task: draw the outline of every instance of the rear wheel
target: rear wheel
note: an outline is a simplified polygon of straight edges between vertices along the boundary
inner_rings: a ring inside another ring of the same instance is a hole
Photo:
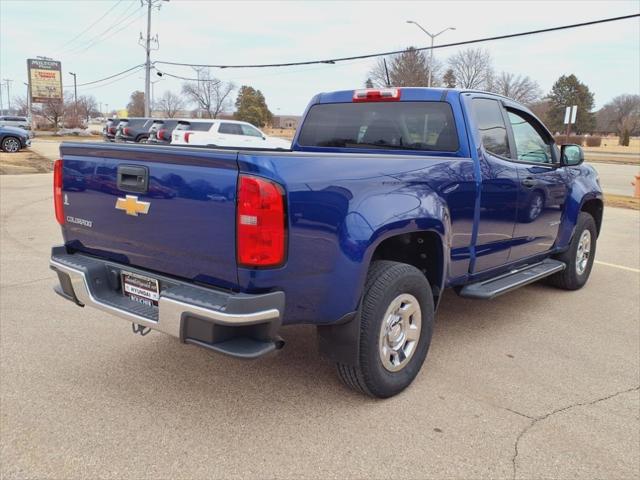
[[[2,142],[2,150],[8,153],[15,153],[19,151],[21,147],[21,144],[19,139],[15,137],[5,137]]]
[[[346,385],[358,391],[375,397],[384,398],[395,395],[409,386],[418,373],[426,357],[432,335],[434,311],[433,300],[429,283],[423,274],[413,266],[401,263],[388,261],[378,261],[373,263],[369,272],[359,313],[360,325],[359,366],[337,364],[338,375]]]
[[[566,264],[565,270],[549,277],[548,282],[556,287],[568,290],[576,290],[582,288],[586,283],[589,277],[592,268],[596,250],[597,230],[595,221],[591,215],[585,212],[580,212],[573,237],[568,249],[556,258]]]

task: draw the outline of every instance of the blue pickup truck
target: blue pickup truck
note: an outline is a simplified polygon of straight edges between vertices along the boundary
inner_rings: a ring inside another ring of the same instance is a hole
[[[540,279],[565,290],[581,289],[590,275],[603,214],[603,198],[596,171],[584,163],[580,146],[555,144],[551,134],[529,109],[505,97],[483,92],[430,88],[391,88],[321,93],[312,98],[289,151],[250,150],[94,143],[63,143],[54,173],[55,215],[62,228],[64,245],[53,247],[50,264],[58,275],[57,293],[80,306],[91,306],[129,321],[135,333],[146,334],[152,329],[177,337],[180,341],[237,357],[256,358],[283,347],[283,325],[316,324],[320,352],[335,364],[344,384],[376,398],[393,396],[411,384],[426,358],[434,325],[434,314],[446,288],[466,298],[489,299]]]

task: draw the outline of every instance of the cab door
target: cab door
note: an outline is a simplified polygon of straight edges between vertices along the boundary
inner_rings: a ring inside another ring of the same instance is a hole
[[[568,191],[568,186],[565,169],[560,165],[559,156],[549,132],[532,116],[527,112],[506,106],[506,115],[508,119],[510,137],[515,148],[515,162],[518,178],[518,203],[514,237],[509,260],[515,261],[546,252],[552,248],[558,233]]]
[[[242,148],[247,146],[240,125],[236,123],[225,122],[221,122],[218,127],[217,136],[216,134],[215,144],[221,146]]]
[[[476,143],[479,147],[478,155],[480,166],[481,179],[479,208],[475,246],[475,259],[473,263],[471,273],[478,273],[502,266],[508,263],[513,240],[514,226],[516,222],[519,181],[517,168],[513,161],[513,150],[509,136],[503,109],[501,104],[497,99],[478,95],[470,99],[468,106],[473,114],[469,120],[473,121],[472,130],[477,137]]]

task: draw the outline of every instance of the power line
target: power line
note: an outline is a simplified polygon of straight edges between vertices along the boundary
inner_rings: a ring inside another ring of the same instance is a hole
[[[113,84],[130,77],[138,73],[143,70],[145,64],[141,64],[136,67],[136,69],[125,75],[119,77],[114,80],[104,83],[101,84],[91,88],[89,88],[89,90],[93,90],[97,88],[100,88]],[[84,88],[86,87],[81,87]]]
[[[58,51],[62,50],[68,45],[72,43],[83,35],[113,11],[123,0],[118,0],[115,4],[108,9],[104,14],[74,37],[59,47]]]
[[[308,61],[267,64],[228,65],[216,64],[198,64],[164,61],[158,60],[153,63],[158,64],[195,67],[226,68],[258,68],[281,67],[295,66],[317,64],[331,64],[344,61],[365,59],[400,54],[405,50],[396,50],[387,52],[369,54]],[[510,34],[498,36],[489,37],[427,47],[416,48],[415,51],[425,51],[436,49],[467,45],[472,44],[533,35],[606,23],[639,17],[640,13],[628,15],[608,18],[586,22]]]
[[[76,85],[79,87],[87,86],[105,81],[119,76],[141,67],[145,65],[144,64],[140,64],[115,74],[96,80]],[[64,85],[64,88],[69,88],[73,85]]]
[[[119,17],[114,20],[112,24],[99,34],[87,40],[85,45],[76,46],[71,48],[69,52],[72,56],[84,52],[90,48],[112,37],[116,33],[120,32],[134,22],[138,18],[134,18],[130,22],[121,27],[122,23],[125,22],[140,12],[135,9],[135,3],[132,2],[129,7],[122,12]],[[115,28],[121,26],[119,29],[112,31]],[[133,11],[131,8],[133,6]]]

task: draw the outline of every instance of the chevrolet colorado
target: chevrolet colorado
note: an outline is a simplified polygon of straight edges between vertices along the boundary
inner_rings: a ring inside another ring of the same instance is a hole
[[[375,397],[390,397],[410,385],[425,360],[432,336],[435,311],[447,287],[464,297],[488,299],[543,278],[555,286],[571,291],[582,287],[590,275],[603,213],[602,195],[596,171],[583,163],[582,149],[574,144],[557,147],[551,134],[529,109],[507,98],[483,92],[450,89],[392,88],[321,93],[312,98],[289,151],[218,149],[171,146],[63,143],[54,173],[55,215],[62,228],[64,245],[53,247],[50,264],[58,275],[57,293],[78,305],[94,307],[131,322],[134,332],[146,334],[151,328],[177,337],[180,341],[238,357],[255,358],[282,347],[281,326],[300,323],[317,325],[320,352],[336,365],[340,378],[350,387]]]

